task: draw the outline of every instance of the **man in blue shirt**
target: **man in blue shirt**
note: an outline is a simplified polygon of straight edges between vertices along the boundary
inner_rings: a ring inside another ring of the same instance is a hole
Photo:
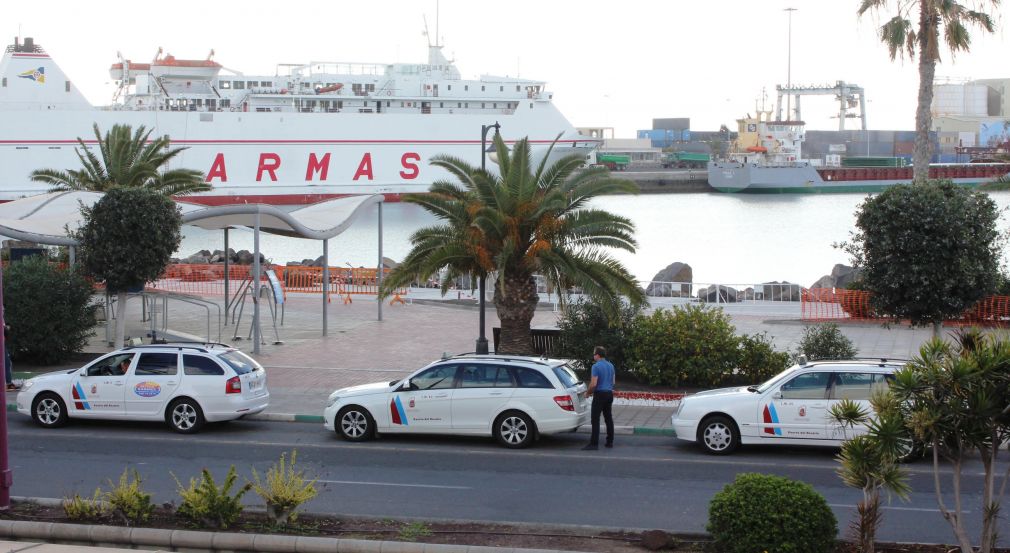
[[[605,447],[609,448],[613,447],[614,433],[614,426],[612,414],[613,392],[615,377],[615,370],[613,366],[606,358],[606,349],[601,346],[596,346],[593,353],[594,361],[591,371],[591,380],[587,394],[593,398],[591,409],[591,425],[592,431],[590,443],[582,449],[587,450],[597,450],[598,446],[600,430],[599,419],[602,412],[607,430]]]

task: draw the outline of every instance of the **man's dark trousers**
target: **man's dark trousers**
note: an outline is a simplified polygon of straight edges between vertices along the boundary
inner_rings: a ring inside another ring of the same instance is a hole
[[[606,425],[607,433],[606,444],[613,444],[614,436],[614,426],[612,413],[613,395],[613,391],[595,391],[591,408],[591,424],[592,432],[590,442],[593,445],[598,445],[600,432],[600,415],[602,414]]]

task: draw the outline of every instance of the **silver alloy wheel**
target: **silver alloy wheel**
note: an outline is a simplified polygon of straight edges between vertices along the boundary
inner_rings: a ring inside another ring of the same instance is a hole
[[[363,412],[356,410],[350,410],[345,412],[341,419],[341,429],[343,434],[349,438],[356,439],[365,436],[368,430],[368,420]]]
[[[704,428],[703,439],[706,447],[712,451],[718,452],[723,451],[731,446],[733,439],[732,429],[721,421],[713,421]]]
[[[190,430],[195,427],[198,419],[198,415],[194,406],[186,402],[181,402],[174,407],[171,416],[173,426],[181,431]]]
[[[62,410],[58,401],[52,397],[45,397],[38,402],[36,406],[36,415],[39,421],[46,426],[50,426],[59,422],[62,414]]]
[[[499,427],[499,432],[504,442],[511,445],[517,445],[523,443],[527,438],[529,430],[525,420],[521,417],[513,415],[504,418]]]

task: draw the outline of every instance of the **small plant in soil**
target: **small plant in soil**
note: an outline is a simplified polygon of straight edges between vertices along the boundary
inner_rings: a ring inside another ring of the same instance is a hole
[[[68,519],[75,521],[96,520],[104,515],[106,509],[102,499],[102,491],[97,487],[92,497],[83,497],[76,493],[71,497],[65,497],[62,503],[63,510]]]
[[[292,524],[297,518],[297,508],[304,503],[315,497],[318,493],[315,487],[315,479],[309,480],[305,477],[304,471],[295,470],[297,451],[293,450],[290,456],[290,462],[287,462],[287,453],[282,454],[278,463],[270,467],[262,479],[254,468],[252,488],[266,503],[267,515],[272,524],[277,525]]]
[[[143,491],[141,487],[142,481],[138,471],[134,468],[132,480],[130,476],[130,471],[127,467],[120,477],[118,483],[114,483],[110,478],[108,482],[111,489],[104,494],[104,499],[109,503],[113,515],[125,525],[129,526],[145,522],[149,519],[155,507],[151,502],[151,494]]]
[[[176,482],[182,502],[176,512],[179,516],[201,527],[209,527],[219,529],[226,529],[238,520],[243,510],[241,497],[253,487],[251,482],[240,487],[232,496],[232,490],[238,477],[235,466],[231,465],[222,485],[219,488],[209,470],[203,468],[201,479],[191,478],[188,488],[184,487],[175,475],[172,475]]]
[[[402,541],[416,541],[418,538],[432,536],[432,531],[430,527],[422,522],[413,522],[402,525],[398,533],[398,538]]]

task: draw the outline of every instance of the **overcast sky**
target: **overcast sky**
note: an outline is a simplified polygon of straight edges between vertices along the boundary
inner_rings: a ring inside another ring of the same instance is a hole
[[[485,74],[516,76],[546,80],[558,106],[575,126],[615,126],[618,137],[633,137],[636,130],[650,128],[653,117],[691,117],[693,130],[714,130],[755,109],[755,102],[766,89],[769,109],[775,100],[774,86],[787,81],[788,7],[798,8],[792,15],[792,81],[794,85],[832,84],[839,79],[865,87],[868,100],[868,122],[871,129],[913,129],[918,77],[915,63],[891,61],[877,37],[877,28],[891,13],[857,19],[858,0],[732,0],[606,1],[513,0],[505,2],[441,0],[438,29],[448,57],[454,60],[465,78]],[[315,61],[374,62],[425,62],[427,53],[422,15],[434,37],[437,5],[434,0],[247,2],[177,0],[153,3],[92,0],[4,2],[1,31],[7,44],[17,35],[35,37],[94,104],[107,105],[114,91],[107,71],[119,51],[132,61],[148,62],[160,47],[180,58],[204,58],[212,47],[220,64],[247,74],[274,74],[275,64]],[[1010,78],[1006,31],[987,36],[975,33],[972,51],[950,62],[948,53],[937,70],[938,78]],[[804,97],[802,114],[810,129],[837,129],[837,103],[826,97]],[[853,119],[846,128],[859,128]]]

